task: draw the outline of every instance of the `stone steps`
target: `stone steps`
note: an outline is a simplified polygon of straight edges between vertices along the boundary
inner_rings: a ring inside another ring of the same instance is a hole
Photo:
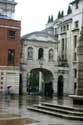
[[[72,115],[70,114],[78,116],[83,116],[83,113],[82,112],[74,111],[67,110],[56,108],[51,107],[42,105],[36,105],[33,107],[36,107],[42,109],[53,111],[58,112],[65,114],[69,114]]]
[[[66,106],[56,105],[48,103],[41,103],[43,104],[35,105],[32,107],[28,107],[29,110],[31,110],[43,113],[55,116],[69,119],[79,120],[83,120],[83,110],[82,110],[78,108],[68,107]]]
[[[57,108],[66,110],[77,111],[83,112],[83,108],[80,108],[79,106],[79,108],[67,106],[65,105],[60,105],[48,103],[41,103],[41,105],[43,105],[51,107],[56,107],[54,108],[58,107]]]

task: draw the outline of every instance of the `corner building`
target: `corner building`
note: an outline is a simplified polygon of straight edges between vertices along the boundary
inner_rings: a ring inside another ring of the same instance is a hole
[[[0,38],[0,91],[5,92],[8,86],[10,86],[12,90],[12,92],[18,94],[19,92],[19,81],[20,65],[20,22],[15,20],[5,19],[0,19],[0,35],[1,33]]]
[[[14,19],[15,7],[15,6],[17,3],[13,0],[0,0],[0,92],[5,93],[7,92],[8,88],[10,88],[11,93],[16,94],[20,93],[19,92],[19,84],[20,68],[20,36],[21,22]]]

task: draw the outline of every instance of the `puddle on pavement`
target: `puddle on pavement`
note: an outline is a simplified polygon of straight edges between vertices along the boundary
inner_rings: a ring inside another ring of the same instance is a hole
[[[64,125],[62,124],[47,124],[50,125]]]
[[[35,124],[36,125],[36,122],[37,123],[39,122],[32,119],[26,118],[22,119],[18,118],[20,119],[12,119],[4,120],[0,120],[0,125],[29,125],[30,123],[30,125],[34,123],[35,123]]]
[[[1,113],[0,116],[0,118],[9,118],[14,117],[12,118],[16,117],[20,117],[20,115],[13,114],[9,114]]]

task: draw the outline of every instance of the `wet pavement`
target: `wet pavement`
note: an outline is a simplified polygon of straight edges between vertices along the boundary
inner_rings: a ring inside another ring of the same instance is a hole
[[[83,108],[83,104],[82,106],[77,105],[73,105],[72,100],[70,98],[66,97],[65,97],[62,99],[58,99],[57,97],[49,98],[38,96],[32,96],[26,95],[28,96],[0,96],[0,125],[29,125],[27,124],[32,125],[83,125],[83,121],[68,120],[63,118],[56,117],[54,116],[48,115],[41,113],[36,112],[28,110],[27,108],[33,105],[34,104],[39,104],[41,102],[47,102],[56,104],[60,104],[63,105],[76,107]]]

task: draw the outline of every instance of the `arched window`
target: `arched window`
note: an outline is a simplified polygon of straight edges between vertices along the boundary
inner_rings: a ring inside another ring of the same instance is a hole
[[[31,59],[32,61],[33,57],[33,49],[34,48],[30,47],[28,49],[28,57],[26,57],[30,60]]]
[[[43,48],[39,48],[38,55],[38,59],[43,59]]]
[[[54,59],[54,51],[55,50],[51,49],[49,51],[49,61],[53,61]]]

